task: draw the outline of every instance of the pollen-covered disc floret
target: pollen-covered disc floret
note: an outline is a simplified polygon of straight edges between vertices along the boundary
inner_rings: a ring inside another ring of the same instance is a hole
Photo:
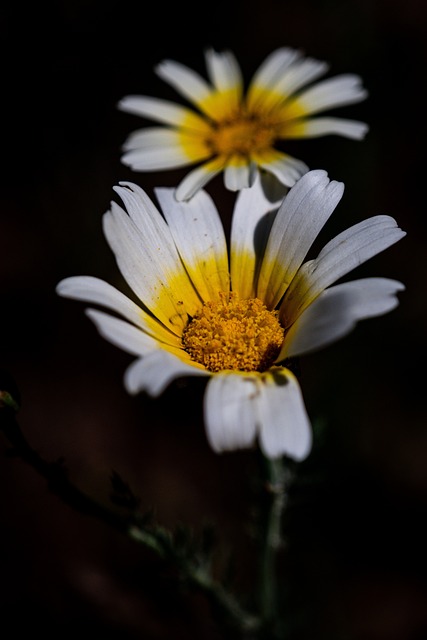
[[[188,101],[188,106],[145,95],[129,95],[122,98],[117,106],[122,110],[153,121],[159,125],[135,130],[128,136],[123,145],[122,163],[136,171],[169,170],[193,166],[176,187],[175,196],[178,201],[188,201],[218,174],[222,173],[226,189],[236,192],[252,186],[258,176],[267,190],[272,179],[288,189],[310,169],[305,162],[289,154],[288,141],[322,136],[337,135],[356,140],[362,140],[368,131],[368,124],[356,120],[321,114],[335,108],[360,102],[368,96],[359,76],[352,72],[321,80],[329,68],[328,62],[304,56],[302,51],[288,47],[280,47],[269,54],[247,83],[237,57],[229,50],[219,52],[207,46],[205,53],[207,75],[206,79],[196,71],[174,60],[166,59],[155,66],[156,74]]]
[[[59,295],[91,303],[86,312],[104,338],[134,357],[123,378],[129,394],[144,392],[156,399],[174,380],[196,376],[206,382],[203,401],[203,414],[208,442],[216,453],[260,446],[263,455],[272,460],[285,456],[300,462],[311,451],[312,429],[297,376],[288,366],[294,359],[326,347],[348,334],[360,321],[387,313],[396,307],[403,283],[379,276],[347,280],[348,273],[405,236],[392,217],[382,214],[360,221],[331,239],[315,257],[318,237],[343,195],[344,184],[329,179],[325,170],[309,171],[298,180],[281,202],[267,197],[260,177],[235,199],[228,243],[214,199],[202,188],[190,200],[178,201],[174,188],[159,187],[154,190],[161,210],[138,185],[126,181],[115,187],[124,207],[114,202],[103,217],[103,230],[132,297],[99,278],[88,276],[67,277],[56,286]],[[215,78],[222,84],[223,73],[216,68],[221,59],[214,58]],[[246,133],[230,128],[230,137]],[[257,105],[261,85],[252,100]],[[150,140],[157,139],[158,133],[150,131]],[[194,81],[190,87],[204,87]],[[267,76],[275,73],[270,65]]]
[[[216,123],[209,135],[206,136],[206,145],[212,149],[212,153],[227,156],[236,154],[242,157],[248,157],[254,152],[260,153],[269,149],[273,146],[279,135],[279,123],[276,123],[264,113],[256,114],[247,113],[243,110],[235,114],[234,118],[230,118]]]
[[[269,311],[262,301],[256,298],[242,300],[234,293],[221,293],[219,301],[207,301],[191,320],[184,331],[182,339],[184,349],[189,353],[193,360],[203,365],[213,373],[224,370],[253,371],[262,372],[270,367],[279,353],[284,337],[284,330],[279,322],[276,311]]]

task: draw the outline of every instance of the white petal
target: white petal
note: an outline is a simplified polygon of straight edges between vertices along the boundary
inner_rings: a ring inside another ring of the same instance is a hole
[[[64,279],[56,286],[56,292],[62,296],[101,305],[121,315],[128,320],[156,339],[172,346],[178,346],[180,342],[178,338],[121,292],[103,280],[89,276],[77,276]]]
[[[173,257],[172,264],[174,264],[176,257],[176,253],[170,231],[160,212],[146,192],[136,184],[131,182],[123,181],[113,188],[122,200],[131,219],[137,226],[143,235],[159,237],[164,244],[167,245]]]
[[[323,248],[316,259],[305,263],[298,272],[286,293],[281,305],[281,309],[290,325],[296,318],[323,290],[366,261],[395,243],[407,234],[397,226],[396,222],[392,217],[384,215],[372,217],[354,225],[337,236]]]
[[[122,315],[133,323],[138,324],[141,322],[140,307],[117,289],[101,279],[89,276],[77,276],[66,278],[57,284],[56,290],[57,294],[61,296],[102,305]]]
[[[212,89],[205,79],[193,70],[178,62],[170,60],[164,60],[155,67],[155,71],[157,75],[167,82],[179,92],[183,96],[196,104],[206,99],[212,93]]]
[[[104,232],[108,242],[114,253],[119,267],[127,282],[140,299],[162,323],[179,336],[189,316],[200,306],[200,301],[183,267],[177,250],[165,221],[144,192],[135,185],[129,184],[129,188],[115,187],[129,211],[129,215],[114,202],[103,218]]]
[[[315,261],[317,269],[321,266],[324,271],[328,270],[334,266],[337,260],[346,262],[349,258],[353,266],[344,265],[339,269],[340,277],[373,256],[379,253],[406,236],[406,232],[399,228],[395,219],[387,215],[377,215],[360,222],[354,225],[337,236],[324,246]]]
[[[230,267],[232,288],[241,298],[246,299],[255,296],[255,277],[260,258],[264,253],[265,247],[275,213],[279,207],[281,200],[273,202],[266,197],[259,174],[253,186],[238,192],[232,218],[231,231]]]
[[[97,310],[91,309],[87,309],[86,314],[94,323],[102,337],[116,346],[133,355],[142,356],[160,347],[158,341],[145,333],[132,324],[120,319]]]
[[[205,55],[208,75],[212,83],[218,91],[234,91],[236,99],[241,95],[243,84],[243,80],[240,67],[233,53],[228,51],[218,53],[212,49],[207,49]]]
[[[299,461],[307,457],[311,449],[312,443],[312,431],[310,421],[305,406],[300,387],[296,378],[287,368],[278,369],[269,371],[263,378],[262,390],[257,399],[257,407],[261,425],[259,434],[260,446],[265,456],[272,459],[285,455]]]
[[[302,313],[287,333],[283,349],[279,356],[278,361],[288,357],[299,356],[322,348],[340,339],[353,330],[357,322],[364,319],[385,314],[395,308],[399,304],[397,293],[405,289],[403,284],[394,280],[383,278],[366,278],[337,285],[326,290]]]
[[[361,86],[362,81],[359,76],[351,74],[343,74],[320,82],[300,94],[297,98],[298,102],[303,104],[305,112],[312,114],[329,108],[333,108],[359,102],[363,100],[368,96],[368,92]]]
[[[328,135],[340,135],[352,139],[358,140],[363,139],[369,130],[369,126],[365,123],[358,121],[341,118],[334,118],[321,117],[317,118],[296,120],[286,124],[286,138],[293,138],[310,137],[310,138]]]
[[[206,192],[201,190],[187,202],[178,202],[174,196],[174,189],[162,188],[156,188],[155,192],[185,267],[198,293],[202,300],[217,299],[220,291],[229,291],[229,278],[227,244],[221,219],[212,198]]]
[[[179,201],[189,200],[193,196],[218,174],[224,169],[225,163],[225,159],[216,159],[211,162],[206,163],[190,172],[185,176],[176,189],[175,196]]]
[[[208,376],[212,374],[196,365],[188,364],[172,354],[162,350],[156,350],[141,358],[133,362],[128,368],[125,373],[124,381],[125,387],[130,394],[134,395],[142,391],[146,392],[151,396],[156,397],[160,395],[174,379],[189,376]]]
[[[275,307],[300,266],[313,242],[337,205],[343,194],[344,185],[340,182],[330,181],[325,170],[315,170],[307,173],[292,187],[284,200],[275,218],[270,234],[260,272],[257,289],[257,295],[270,309]]]
[[[224,372],[215,375],[209,380],[204,397],[204,412],[207,437],[211,447],[216,452],[220,452],[251,447],[254,443],[256,434],[257,416],[254,407],[254,399],[259,393],[259,379],[249,375]]]
[[[123,111],[180,128],[183,127],[197,131],[205,131],[207,127],[205,120],[195,112],[175,103],[147,96],[131,95],[123,98],[118,104],[118,108]]]

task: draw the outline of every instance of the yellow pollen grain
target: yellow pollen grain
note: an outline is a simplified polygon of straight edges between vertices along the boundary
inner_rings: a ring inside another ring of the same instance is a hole
[[[227,370],[263,372],[270,367],[278,355],[284,339],[284,330],[280,324],[276,312],[268,310],[261,300],[254,298],[243,300],[233,293],[221,293],[219,301],[207,301],[195,315],[184,330],[182,340],[184,349],[188,352],[192,359],[213,372]]]
[[[220,155],[236,155],[247,156],[253,153],[259,153],[271,148],[278,137],[278,123],[272,122],[264,116],[253,114],[238,113],[234,118],[217,123],[206,139],[206,144],[211,148],[213,153]]]

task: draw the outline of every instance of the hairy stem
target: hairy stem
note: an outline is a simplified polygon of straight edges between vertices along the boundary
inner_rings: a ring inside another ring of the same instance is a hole
[[[262,465],[264,472],[264,488],[266,500],[266,506],[264,518],[264,526],[260,562],[259,608],[264,627],[271,630],[274,638],[274,631],[277,627],[280,608],[278,600],[277,559],[278,553],[282,545],[281,527],[283,513],[286,501],[286,488],[289,472],[285,467],[282,458],[272,460],[262,457]]]
[[[11,453],[29,465],[46,480],[50,491],[76,511],[98,519],[153,551],[161,558],[172,565],[177,571],[181,580],[205,594],[223,627],[231,630],[233,639],[238,637],[247,640],[255,639],[259,625],[259,619],[242,608],[235,596],[224,588],[222,584],[213,578],[209,566],[200,562],[196,554],[192,557],[188,555],[184,556],[175,548],[173,535],[159,525],[147,524],[147,518],[137,510],[129,510],[124,514],[113,510],[99,503],[79,489],[69,480],[67,471],[61,461],[49,462],[43,459],[27,442],[16,420],[15,414],[18,408],[10,394],[0,391],[0,427],[12,447]]]

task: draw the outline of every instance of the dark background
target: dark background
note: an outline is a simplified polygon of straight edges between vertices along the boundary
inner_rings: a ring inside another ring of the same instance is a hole
[[[132,358],[103,340],[83,313],[85,304],[58,298],[53,289],[64,276],[85,274],[98,276],[120,287],[122,283],[101,231],[101,218],[114,196],[112,188],[119,180],[132,180],[152,194],[152,186],[175,185],[185,172],[136,174],[120,164],[120,144],[144,121],[118,111],[115,104],[126,94],[141,93],[181,101],[152,71],[163,58],[173,58],[205,74],[203,51],[207,46],[234,50],[247,80],[273,48],[291,45],[331,64],[329,76],[347,72],[360,73],[370,95],[367,101],[333,113],[369,122],[370,132],[362,143],[335,137],[295,142],[288,148],[312,168],[322,168],[346,185],[344,197],[325,231],[325,240],[355,222],[382,212],[395,217],[408,236],[360,268],[358,274],[396,278],[406,285],[399,307],[388,315],[361,323],[347,339],[302,360],[302,385],[308,409],[316,425],[314,453],[298,469],[285,522],[287,545],[278,563],[285,590],[291,640],[422,640],[427,637],[427,434],[425,392],[426,323],[425,88],[427,17],[423,1],[263,1],[169,4],[87,0],[29,5],[3,3],[1,13],[2,81],[2,183],[0,193],[1,376],[7,389],[15,382],[22,400],[17,419],[30,445],[48,462],[62,458],[72,481],[90,495],[108,504],[110,473],[117,471],[140,497],[142,510],[154,508],[156,520],[170,529],[183,522],[198,532],[206,521],[216,525],[221,549],[234,558],[237,591],[252,591],[254,543],[250,533],[258,468],[251,450],[218,456],[209,449],[201,418],[201,386],[174,383],[159,400],[127,396],[121,379]],[[204,598],[175,591],[174,578],[156,556],[93,518],[77,513],[51,492],[44,478],[18,458],[8,456],[9,442],[0,435],[0,497],[1,523],[0,620],[18,635],[28,627],[47,638],[71,638],[81,631],[120,640],[221,638]],[[219,177],[208,186],[227,223],[232,202]]]

